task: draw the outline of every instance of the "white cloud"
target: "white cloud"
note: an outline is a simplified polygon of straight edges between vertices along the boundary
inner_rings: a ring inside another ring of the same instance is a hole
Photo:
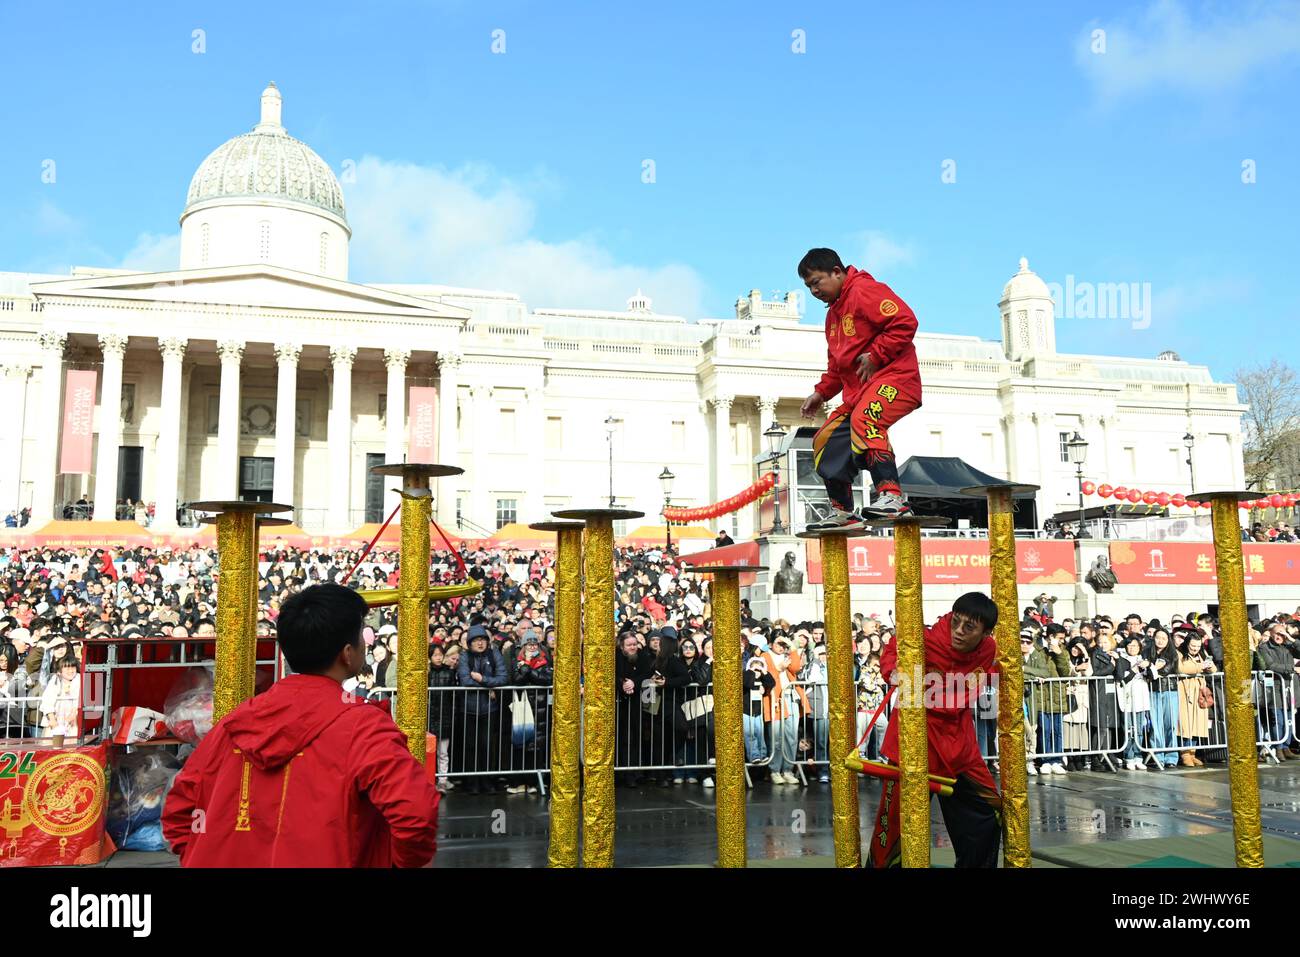
[[[1229,4],[1217,11],[1205,6],[1206,16],[1193,20],[1181,0],[1155,0],[1143,13],[1127,21],[1112,23],[1099,21],[1084,30],[1076,49],[1076,62],[1093,83],[1103,100],[1166,90],[1203,94],[1233,89],[1254,72],[1300,57],[1300,3],[1295,0],[1257,0],[1249,3]],[[1093,30],[1105,30],[1105,53],[1094,52]]]
[[[895,241],[880,231],[870,230],[858,235],[858,247],[861,251],[860,261],[863,268],[872,273],[884,272],[899,266],[909,265],[914,261],[916,253],[913,244]]]
[[[639,287],[651,298],[656,312],[698,317],[703,312],[704,284],[694,269],[681,263],[653,266],[619,262],[592,234],[549,243],[533,234],[537,208],[528,193],[552,191],[544,181],[536,189],[497,177],[490,168],[475,163],[455,170],[366,157],[357,162],[354,182],[345,184],[348,218],[353,231],[350,253],[350,275],[369,282],[425,282],[517,292],[531,307],[623,309],[627,298]]]
[[[134,246],[123,258],[119,268],[134,269],[144,272],[157,272],[172,271],[179,268],[180,256],[180,233],[166,234],[141,233]]]

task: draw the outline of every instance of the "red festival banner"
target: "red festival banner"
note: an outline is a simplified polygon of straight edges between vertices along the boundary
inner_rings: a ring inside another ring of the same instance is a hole
[[[1217,583],[1213,543],[1113,541],[1109,547],[1111,566],[1120,584],[1183,584],[1200,585]],[[1300,544],[1243,544],[1243,577],[1247,584],[1300,585]]]
[[[69,370],[66,379],[63,430],[59,473],[63,474],[74,473],[90,474],[92,466],[93,422],[97,376],[95,370]]]
[[[988,584],[990,580],[988,541],[979,539],[934,539],[922,540],[922,584]],[[1077,581],[1073,541],[1039,540],[1016,542],[1018,583],[1028,585],[1068,584]],[[888,538],[849,538],[848,545],[850,584],[895,584],[893,540]],[[819,543],[810,540],[808,550],[808,581],[813,584],[823,583]]]
[[[413,386],[410,388],[409,405],[408,447],[407,462],[430,464],[436,462],[434,445],[435,435],[436,388]]]
[[[76,748],[47,749],[22,747],[20,742],[13,741],[0,745],[0,861],[0,866],[96,864],[115,849],[105,834],[107,751],[105,744]]]

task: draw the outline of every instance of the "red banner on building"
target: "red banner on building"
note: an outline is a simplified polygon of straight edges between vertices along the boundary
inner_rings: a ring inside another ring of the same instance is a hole
[[[15,745],[0,745],[0,861],[0,866],[96,864],[115,849],[105,833],[106,779],[106,745],[58,749],[25,748]]]
[[[922,540],[922,584],[989,584],[989,543],[984,540],[931,538]],[[1073,541],[1039,540],[1018,540],[1017,545],[1017,579],[1020,584],[1032,585],[1067,584],[1077,581]],[[850,538],[848,544],[850,584],[895,584],[893,538]],[[820,543],[810,540],[808,551],[808,581],[813,584],[822,584]]]
[[[1218,583],[1213,543],[1114,541],[1109,547],[1111,565],[1119,584],[1211,584]],[[1300,544],[1243,544],[1243,577],[1247,584],[1300,585]]]
[[[436,388],[413,386],[410,388],[409,405],[408,443],[407,462],[430,464],[435,463],[435,434]]]
[[[89,474],[92,470],[93,422],[96,393],[97,373],[93,370],[69,370],[66,379],[63,430],[59,473],[74,473]]]

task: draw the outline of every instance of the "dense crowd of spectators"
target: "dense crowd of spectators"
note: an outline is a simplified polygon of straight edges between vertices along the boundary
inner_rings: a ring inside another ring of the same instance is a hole
[[[1212,616],[1174,616],[1168,625],[1133,614],[1120,621],[1055,619],[1053,599],[1045,594],[1024,611],[1020,635],[1026,681],[1024,710],[1030,774],[1111,770],[1116,760],[1129,771],[1226,760],[1221,635]],[[45,734],[68,733],[68,703],[78,701],[74,682],[87,640],[98,636],[148,639],[215,636],[216,552],[196,545],[184,550],[29,549],[0,551],[0,722]],[[439,786],[527,788],[546,763],[555,647],[553,554],[545,551],[483,550],[464,553],[467,573],[484,584],[479,595],[432,605],[429,622],[430,730],[437,737]],[[617,677],[617,761],[624,785],[713,785],[712,624],[707,584],[687,573],[676,555],[658,547],[616,552]],[[745,745],[751,780],[783,786],[827,779],[829,765],[825,630],[823,623],[759,620],[742,604]],[[264,552],[259,569],[259,634],[271,636],[281,604],[291,593],[316,582],[333,581],[368,589],[397,585],[396,552],[313,551],[285,548]],[[1261,756],[1282,761],[1300,756],[1295,740],[1294,689],[1300,664],[1300,619],[1281,615],[1251,627],[1260,741],[1283,742]],[[858,613],[853,619],[859,738],[889,690],[880,671],[881,652],[894,633],[878,616]],[[381,697],[394,687],[397,646],[396,607],[376,609],[365,632],[369,662],[350,692]],[[985,755],[996,758],[996,693],[989,689],[973,717]],[[434,578],[448,582],[458,572],[452,554],[434,552]],[[882,718],[860,746],[865,757],[877,757],[885,724]]]

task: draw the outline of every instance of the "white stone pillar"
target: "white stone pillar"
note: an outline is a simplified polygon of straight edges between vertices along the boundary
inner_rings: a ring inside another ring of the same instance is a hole
[[[99,411],[98,446],[95,471],[93,520],[98,521],[116,521],[119,448],[121,441],[121,400],[124,357],[128,342],[128,336],[110,333],[98,337],[103,356],[103,370]]]
[[[0,515],[6,515],[11,511],[19,511],[23,506],[21,499],[21,477],[23,458],[26,393],[28,380],[32,370],[31,366],[23,364],[7,364],[3,366],[4,380],[3,402],[4,414],[0,419],[0,448],[6,449],[6,454],[0,457]]]
[[[489,473],[487,462],[489,441],[493,426],[490,420],[492,387],[485,384],[475,384],[471,389],[473,412],[473,419],[469,431],[472,447],[472,467],[470,471],[470,501],[467,505],[467,518],[489,532],[495,529],[496,515],[495,502],[490,495],[493,478]]]
[[[453,352],[438,354],[439,377],[438,397],[438,462],[445,465],[460,466],[458,429],[457,428],[459,371],[463,356]],[[462,480],[459,476],[442,477],[437,480],[437,518],[440,525],[447,529],[456,529],[456,496]]]
[[[407,453],[406,448],[406,372],[411,350],[397,349],[385,349],[384,359],[387,370],[387,393],[385,447],[385,461],[390,464],[404,462]],[[402,488],[402,477],[395,476],[386,478],[385,487],[390,490]],[[394,495],[385,495],[384,510],[390,509],[398,502]]]
[[[715,446],[713,482],[711,486],[710,501],[716,502],[730,494],[725,491],[730,478],[731,455],[730,438],[730,413],[734,399],[733,395],[721,394],[714,399],[715,426]]]
[[[524,433],[521,438],[527,456],[526,470],[530,479],[525,485],[524,499],[520,503],[519,520],[524,523],[544,520],[548,517],[544,510],[545,448],[545,433],[546,425],[544,389],[540,386],[532,386],[525,390],[525,406],[522,412],[522,422]]]
[[[62,423],[63,366],[66,342],[66,333],[53,331],[44,331],[39,334],[39,341],[42,352],[42,381],[40,386],[38,412],[39,418],[35,467],[33,471],[34,493],[29,528],[35,530],[53,520],[57,489],[59,484],[58,465],[59,442]]]
[[[217,474],[211,487],[213,498],[220,500],[236,500],[239,496],[239,460],[238,456],[240,433],[240,366],[246,343],[238,340],[219,341],[217,348],[221,362],[219,401]]]
[[[354,528],[351,513],[351,487],[352,367],[358,349],[351,346],[332,346],[330,350],[333,373],[329,442],[330,467],[328,527],[335,532],[344,533]]]
[[[303,345],[297,343],[278,343],[274,346],[277,363],[277,391],[273,493],[274,503],[296,505],[295,488],[297,421],[296,414],[297,366]]]
[[[759,420],[754,442],[755,456],[769,454],[768,441],[764,434],[769,427],[777,420],[776,411],[779,399],[772,397],[760,397],[757,401],[758,416]],[[742,522],[741,533],[747,537],[753,537],[758,528],[759,505],[755,504],[742,512]],[[767,472],[772,470],[772,463],[768,463],[760,467],[756,466],[752,477],[756,480],[759,472]],[[791,477],[782,471],[780,478],[783,484],[789,482]],[[789,519],[784,513],[782,519],[784,524]],[[778,467],[783,463],[777,462]]]
[[[182,387],[183,360],[188,341],[183,338],[162,338],[158,344],[163,362],[160,405],[161,419],[154,468],[155,472],[154,487],[155,514],[152,528],[156,531],[171,531],[177,527],[176,518],[180,464],[180,439],[183,410]]]

